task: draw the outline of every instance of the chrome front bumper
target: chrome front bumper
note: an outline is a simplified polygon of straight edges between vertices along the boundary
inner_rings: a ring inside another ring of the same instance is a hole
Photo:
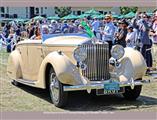
[[[104,81],[93,81],[89,84],[83,85],[67,86],[65,86],[63,87],[64,91],[73,91],[84,90],[91,91],[93,89],[104,89],[104,84],[107,83],[105,84],[110,83],[113,81],[111,80],[106,80]],[[131,81],[123,82],[119,82],[119,87],[123,87],[130,86],[133,90],[134,88],[134,86],[141,85],[145,84],[150,83],[150,80],[137,80],[139,81],[129,80]]]

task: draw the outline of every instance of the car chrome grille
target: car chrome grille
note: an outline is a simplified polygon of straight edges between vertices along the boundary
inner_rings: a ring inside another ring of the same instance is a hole
[[[87,44],[79,46],[82,47],[86,49],[87,51],[87,57],[83,63],[84,63],[88,66],[87,67],[84,71],[83,69],[82,72],[83,76],[84,76],[91,80],[91,81],[106,80],[110,78],[109,71],[109,49],[108,44],[94,44],[86,45]]]

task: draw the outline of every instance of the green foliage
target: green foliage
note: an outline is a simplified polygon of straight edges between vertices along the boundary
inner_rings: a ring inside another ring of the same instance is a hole
[[[135,13],[138,9],[138,7],[120,7],[121,14],[124,15],[129,13],[130,12],[134,12]]]
[[[56,7],[54,8],[55,10],[55,15],[56,13],[59,17],[63,17],[68,15],[71,14],[72,10],[71,12],[71,7]]]

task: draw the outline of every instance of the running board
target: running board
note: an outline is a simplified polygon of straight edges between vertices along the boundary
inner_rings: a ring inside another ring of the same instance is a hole
[[[37,82],[33,80],[21,79],[16,79],[17,82],[21,83],[32,86],[35,86],[35,82]]]

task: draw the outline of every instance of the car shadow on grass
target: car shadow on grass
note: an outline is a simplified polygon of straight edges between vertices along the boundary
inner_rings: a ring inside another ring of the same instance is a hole
[[[19,83],[18,82],[18,86],[15,86],[22,90],[30,94],[42,99],[46,100],[47,102],[51,102],[51,99],[50,101],[48,90],[37,88],[29,86]]]
[[[73,111],[111,111],[126,110],[126,111],[130,110],[150,108],[157,104],[157,98],[155,98],[147,96],[141,96],[135,101],[128,101],[124,99],[121,95],[112,95],[94,96],[89,94],[85,91],[76,91],[74,92],[69,92],[68,101],[67,105],[63,108],[64,110]],[[21,85],[18,87],[28,93],[45,100],[50,103],[51,103],[51,101],[49,95],[48,90],[45,90],[24,85]],[[53,107],[53,104],[52,105]]]
[[[63,109],[66,109],[72,111],[108,111],[125,110],[129,110],[145,108],[149,108],[155,105],[157,105],[157,98],[154,98],[146,96],[141,96],[135,101],[128,101],[123,98],[122,95],[108,95],[98,96],[94,97],[90,95],[87,93],[81,94],[81,92],[75,93],[75,94],[73,93],[70,95],[71,99],[69,97],[69,102],[68,106]],[[80,95],[76,95],[76,94],[80,94]]]

